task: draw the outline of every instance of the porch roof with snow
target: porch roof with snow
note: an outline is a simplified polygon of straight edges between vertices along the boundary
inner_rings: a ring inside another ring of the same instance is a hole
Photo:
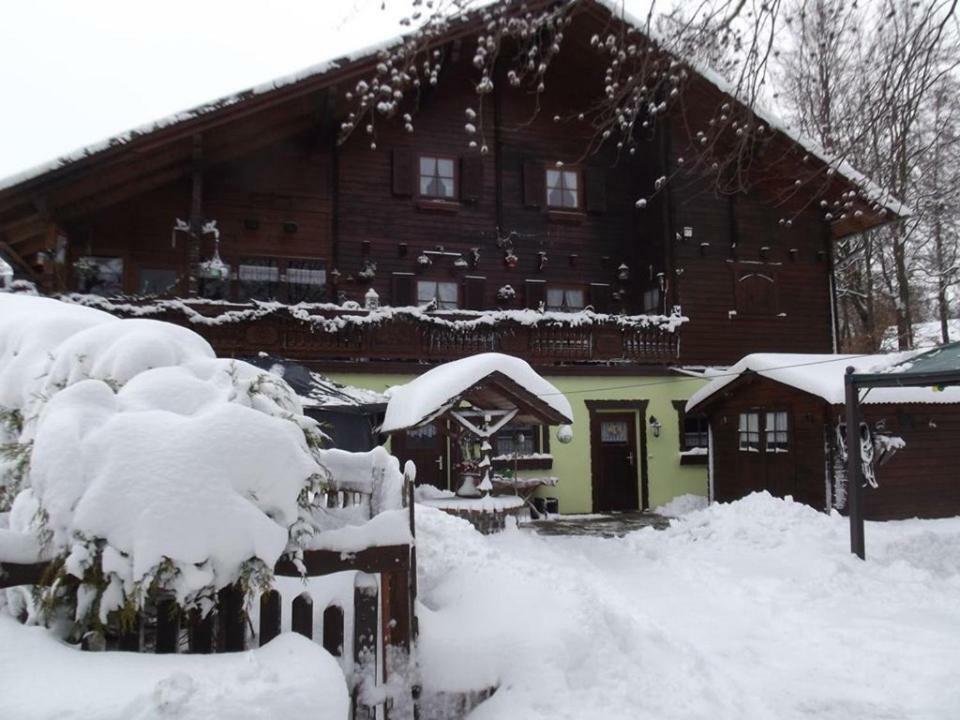
[[[465,401],[484,410],[517,410],[515,421],[551,425],[572,423],[573,412],[568,400],[555,386],[537,373],[522,359],[498,353],[485,353],[441,365],[428,371],[406,384],[387,390],[389,400],[381,432],[392,433],[428,424],[450,411],[456,409]]]
[[[83,212],[131,197],[140,190],[189,176],[195,163],[191,143],[212,130],[225,128],[234,120],[276,109],[282,104],[359,79],[377,65],[379,53],[402,43],[405,36],[401,34],[336,58],[328,58],[299,71],[158,120],[89,145],[48,162],[0,180],[0,229],[5,235],[4,244],[15,253],[14,261],[34,249],[36,239],[46,232],[45,218]],[[854,192],[858,204],[878,212],[852,212],[844,219],[831,220],[832,237],[839,238],[909,215],[905,206],[843,159],[829,155],[817,142],[799,133],[766,107],[756,107],[751,110],[772,132],[798,148],[812,161],[830,170],[832,187],[841,193]],[[630,14],[618,0],[583,0],[583,12],[593,14],[605,22],[614,20],[636,30],[662,47],[669,48],[669,40],[659,37],[647,17]],[[204,143],[203,158],[207,164],[230,157],[245,142],[251,148],[280,132],[271,124],[251,138]],[[736,89],[710,68],[688,56],[679,59],[722,97],[736,99]],[[461,22],[452,24],[448,34],[435,39],[437,45],[460,38],[482,27],[484,2],[475,13],[464,15]],[[549,5],[551,0],[534,0],[521,7],[532,9]],[[333,113],[333,100],[324,100],[324,112]],[[64,195],[62,208],[48,194]]]
[[[912,364],[934,362],[922,359],[928,354],[912,351],[903,353],[863,355],[799,354],[763,353],[748,355],[726,370],[706,373],[712,381],[698,390],[687,400],[686,413],[701,410],[734,391],[739,381],[752,375],[760,376],[820,398],[831,405],[842,405],[845,401],[844,377],[847,367],[853,367],[858,376],[906,377]],[[909,382],[890,381],[886,386],[870,390],[860,401],[864,404],[947,404],[960,403],[960,387],[950,387],[941,391],[929,386],[909,386]],[[937,362],[960,362],[960,347],[957,348]]]

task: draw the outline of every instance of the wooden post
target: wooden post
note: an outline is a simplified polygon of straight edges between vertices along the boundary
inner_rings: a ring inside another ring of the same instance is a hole
[[[861,416],[858,390],[853,378],[854,368],[849,366],[846,370],[845,380],[847,468],[848,509],[850,526],[851,552],[865,560],[864,521],[862,503],[862,493],[860,431]]]
[[[171,654],[177,652],[180,626],[180,612],[174,597],[162,597],[156,602],[157,625],[155,650],[156,654]]]
[[[198,293],[198,274],[200,259],[201,234],[204,216],[203,209],[203,151],[202,136],[199,132],[192,137],[192,159],[190,225],[190,235],[187,240],[187,258],[188,272],[187,295],[194,298]]]
[[[260,596],[259,644],[261,647],[280,634],[281,624],[281,598],[278,590],[269,590]]]
[[[214,612],[208,612],[206,616],[202,616],[198,610],[191,611],[189,630],[189,647],[191,652],[205,654],[214,652],[214,641],[215,637],[214,628],[215,616]]]
[[[245,616],[243,604],[243,593],[238,585],[231,585],[220,590],[218,594],[218,647],[221,652],[243,651],[245,647]]]
[[[376,685],[376,662],[378,615],[378,595],[376,578],[370,574],[358,572],[355,579],[354,608],[354,670],[355,684],[352,691],[354,720],[367,720],[375,717],[375,709],[359,702],[360,690],[363,685]]]
[[[294,599],[292,605],[292,612],[291,629],[309,639],[313,639],[313,601],[309,593],[303,592]]]
[[[325,610],[323,614],[322,643],[324,648],[331,654],[337,657],[341,657],[343,653],[344,637],[344,614],[342,608],[331,603]]]

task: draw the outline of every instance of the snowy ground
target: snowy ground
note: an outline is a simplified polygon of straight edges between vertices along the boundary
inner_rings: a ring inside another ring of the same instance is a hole
[[[421,644],[426,682],[501,685],[497,694],[474,713],[474,720],[490,718],[726,718],[766,720],[796,718],[851,720],[958,718],[960,704],[960,519],[867,525],[867,564],[849,556],[846,521],[759,494],[729,506],[716,506],[684,516],[666,531],[646,529],[619,539],[540,537],[520,530],[485,539],[461,521],[426,510],[418,515],[419,556],[422,572]]]
[[[592,718],[784,720],[928,720],[960,717],[960,519],[868,524],[866,564],[847,554],[847,522],[800,505],[757,495],[733,504],[688,513],[663,532],[648,528],[619,539],[544,537],[516,529],[492,538],[478,535],[467,523],[429,508],[418,508],[418,539],[421,574],[421,656],[426,684],[448,690],[499,684],[496,695],[477,709],[471,719]],[[319,682],[329,658],[299,638],[288,635],[256,652],[225,657],[122,656],[85,654],[59,645],[43,632],[0,617],[0,718],[15,718],[343,718],[338,709],[323,709]]]

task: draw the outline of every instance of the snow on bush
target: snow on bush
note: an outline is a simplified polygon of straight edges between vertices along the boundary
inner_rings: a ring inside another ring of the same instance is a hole
[[[82,581],[76,592],[75,618],[82,626],[104,624],[110,611],[139,608],[148,591],[172,591],[181,604],[208,607],[217,589],[239,580],[249,588],[268,582],[274,564],[287,547],[292,533],[312,526],[307,499],[329,477],[319,460],[322,435],[316,422],[304,416],[296,394],[279,378],[245,363],[216,358],[208,343],[188,329],[151,320],[119,320],[105,313],[44,298],[0,295],[0,411],[4,464],[0,469],[6,499],[16,494],[10,514],[10,531],[38,536],[50,556],[64,560],[60,582],[47,592],[47,606],[72,601],[70,576]]]

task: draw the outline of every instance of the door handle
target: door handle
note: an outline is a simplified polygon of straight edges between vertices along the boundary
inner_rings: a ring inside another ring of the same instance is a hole
[[[634,466],[635,462],[634,459],[634,453],[630,451],[627,456],[628,461],[631,466]]]
[[[437,457],[436,461],[435,461],[437,465],[439,470],[441,471],[444,469],[444,465],[443,456],[441,455]]]

